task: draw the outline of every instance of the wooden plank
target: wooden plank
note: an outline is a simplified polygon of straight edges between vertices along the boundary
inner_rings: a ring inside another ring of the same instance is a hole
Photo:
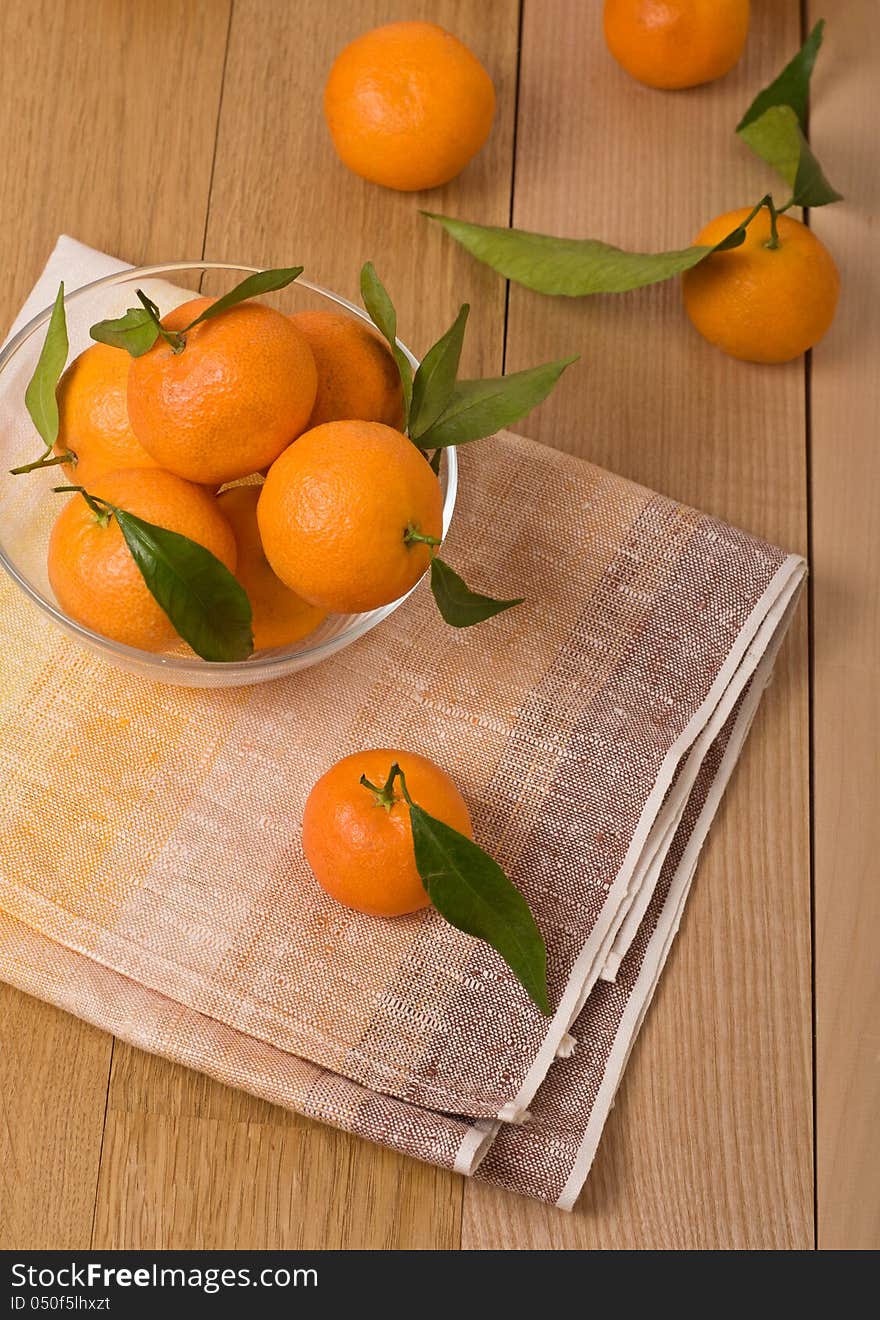
[[[372,1249],[416,1249],[457,1244],[460,1227],[460,1180],[345,1136],[161,1059],[118,1045],[114,1061],[93,1246],[105,1249],[335,1249],[353,1246]]]
[[[803,609],[711,838],[673,955],[612,1113],[593,1174],[573,1216],[521,1202],[479,1184],[467,1186],[463,1227],[464,1247],[810,1247],[813,1239],[807,667],[805,613]],[[804,551],[807,539],[803,362],[770,369],[732,362],[702,342],[686,322],[675,282],[623,297],[565,301],[511,290],[507,369],[576,352],[583,355],[551,399],[522,429],[786,545]],[[726,80],[686,93],[660,93],[638,86],[617,67],[603,46],[599,6],[525,0],[513,223],[526,228],[602,239],[645,250],[683,246],[711,215],[756,201],[767,188],[767,171],[734,139],[733,126],[755,92],[799,45],[798,3],[755,6],[746,56]],[[479,204],[456,209],[469,219],[486,220]]]
[[[112,1038],[54,1008],[4,986],[0,988],[0,1249],[72,1249],[88,1247],[92,1223]]]
[[[478,7],[466,0],[426,0],[406,6],[406,16],[435,20],[467,41],[488,66],[498,90],[498,113],[490,144],[459,180],[424,197],[382,191],[348,174],[332,151],[320,111],[322,84],[336,51],[361,31],[401,14],[392,0],[326,4],[325,0],[270,4],[262,0],[236,0],[231,32],[206,251],[211,258],[279,265],[302,261],[311,279],[356,298],[360,264],[372,258],[397,302],[402,336],[420,350],[448,324],[463,299],[474,305],[466,357],[469,372],[492,372],[501,369],[504,288],[496,279],[455,250],[418,215],[418,205],[475,207],[496,223],[506,223],[509,209],[518,14],[515,0]],[[95,1246],[158,1247],[456,1247],[460,1236],[461,1180],[312,1124],[120,1046],[113,1072],[95,1238]]]
[[[875,262],[874,218],[880,202],[876,165],[876,70],[880,52],[876,8],[869,0],[856,0],[830,15],[826,43],[815,77],[809,133],[819,157],[847,200],[811,214],[811,226],[833,252],[842,274],[842,299],[833,330],[813,354],[811,423],[814,686],[814,785],[815,965],[817,1057],[817,1187],[819,1247],[829,1249],[876,1249],[880,1244],[880,1148],[875,1137],[880,1098],[878,1051],[880,1008],[880,888],[877,883],[880,834],[876,789],[880,779],[880,606],[877,589],[880,536],[876,495],[880,474],[877,427],[880,392],[876,361],[880,337],[880,317],[871,277]],[[811,2],[811,22],[824,11]]]
[[[7,326],[38,274],[60,230],[136,261],[201,250],[228,15],[228,0],[154,0],[148,5],[119,5],[116,0],[33,0],[0,6],[0,127],[5,155],[0,181],[0,243],[4,280],[0,295],[0,320]],[[90,1239],[112,1039],[48,1007],[0,985],[0,1091],[1,1247],[87,1247]]]

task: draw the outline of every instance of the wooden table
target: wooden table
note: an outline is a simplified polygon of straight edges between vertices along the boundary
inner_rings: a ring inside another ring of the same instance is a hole
[[[393,291],[409,341],[422,349],[467,298],[472,307],[466,374],[493,373],[576,352],[582,360],[524,430],[811,556],[812,586],[709,842],[680,935],[630,1065],[585,1193],[572,1216],[410,1162],[147,1056],[56,1010],[4,988],[0,992],[0,1246],[72,1248],[367,1247],[863,1247],[880,1243],[877,1049],[880,815],[877,802],[880,701],[878,356],[880,326],[870,214],[877,204],[875,93],[879,37],[871,0],[822,7],[814,0],[756,0],[746,57],[727,79],[693,92],[662,94],[637,86],[614,65],[602,42],[598,0],[27,0],[0,6],[3,168],[0,172],[1,320],[8,325],[61,230],[137,263],[194,256],[278,265],[302,262],[317,281],[354,296],[361,260],[373,257]],[[735,363],[710,348],[688,327],[675,283],[619,298],[555,301],[506,287],[417,214],[421,205],[485,222],[602,238],[644,250],[684,245],[709,216],[758,199],[770,175],[732,135],[740,111],[800,44],[802,7],[808,20],[833,10],[814,90],[810,134],[846,202],[810,217],[841,265],[844,293],[834,329],[810,359],[771,369]],[[490,69],[498,92],[497,121],[488,147],[458,181],[424,198],[382,191],[348,175],[332,153],[320,112],[321,85],[335,51],[363,29],[400,15],[435,19],[467,41]]]

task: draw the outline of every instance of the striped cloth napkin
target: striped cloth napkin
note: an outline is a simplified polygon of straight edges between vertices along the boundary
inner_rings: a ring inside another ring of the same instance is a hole
[[[676,932],[704,838],[749,728],[805,575],[803,560],[618,477],[511,434],[460,450],[462,483],[447,552],[467,581],[500,597],[526,596],[526,604],[468,631],[444,626],[424,583],[402,609],[353,646],[306,672],[259,687],[201,691],[160,686],[110,667],[49,627],[7,576],[0,584],[3,682],[0,697],[0,976],[129,1041],[277,1103],[423,1159],[571,1209],[585,1180],[626,1062]],[[340,756],[367,746],[401,746],[430,755],[451,773],[469,801],[478,839],[526,895],[547,941],[552,1017],[543,1018],[493,950],[448,926],[432,909],[390,922],[353,913],[333,903],[313,881],[301,853],[299,830],[305,797],[317,776]],[[51,301],[61,277],[71,289],[121,264],[62,238],[21,315],[24,320]]]

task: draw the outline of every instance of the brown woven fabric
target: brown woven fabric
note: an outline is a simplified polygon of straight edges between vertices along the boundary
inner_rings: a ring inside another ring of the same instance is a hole
[[[0,969],[5,978],[135,1042],[275,1101],[440,1165],[472,1171],[488,1149],[483,1175],[531,1195],[572,1203],[625,1058],[662,964],[702,837],[757,700],[803,573],[802,561],[633,484],[518,437],[505,434],[462,451],[461,491],[445,555],[472,585],[501,596],[526,595],[526,605],[461,633],[442,625],[425,584],[377,630],[316,668],[262,687],[220,691],[174,690],[116,671],[47,628],[9,579],[0,584],[7,683],[0,713],[3,831],[0,837]],[[452,929],[432,910],[389,923],[342,910],[315,885],[302,856],[298,833],[305,796],[318,774],[350,750],[374,745],[407,747],[436,759],[453,775],[471,805],[477,837],[527,896],[548,943],[552,1020],[542,1018],[494,951]],[[35,300],[41,306],[63,267],[84,250],[57,250]],[[99,255],[87,254],[90,274],[103,273]],[[47,814],[46,802],[62,800],[66,815]]]

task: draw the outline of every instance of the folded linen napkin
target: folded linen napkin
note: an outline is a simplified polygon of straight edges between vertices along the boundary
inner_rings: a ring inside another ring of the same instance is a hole
[[[524,595],[525,605],[462,633],[443,625],[424,584],[380,628],[313,669],[260,687],[204,691],[164,687],[117,670],[49,629],[8,577],[0,585],[0,622],[8,680],[0,701],[3,830],[0,834],[0,976],[146,1049],[408,1154],[571,1208],[584,1182],[620,1077],[675,934],[700,849],[767,681],[806,569],[803,560],[583,462],[507,433],[460,451],[462,477],[447,553],[467,580],[500,596]],[[299,826],[307,790],[329,763],[362,746],[405,746],[433,757],[454,776],[471,806],[477,838],[525,894],[547,941],[552,1018],[542,1017],[494,951],[451,928],[432,909],[388,923],[341,909],[314,884],[300,851]],[[18,321],[49,304],[62,277],[70,290],[121,265],[62,237]],[[45,802],[64,800],[64,816],[45,812]],[[84,330],[73,331],[71,354],[85,346]],[[0,380],[0,422],[10,405]]]

